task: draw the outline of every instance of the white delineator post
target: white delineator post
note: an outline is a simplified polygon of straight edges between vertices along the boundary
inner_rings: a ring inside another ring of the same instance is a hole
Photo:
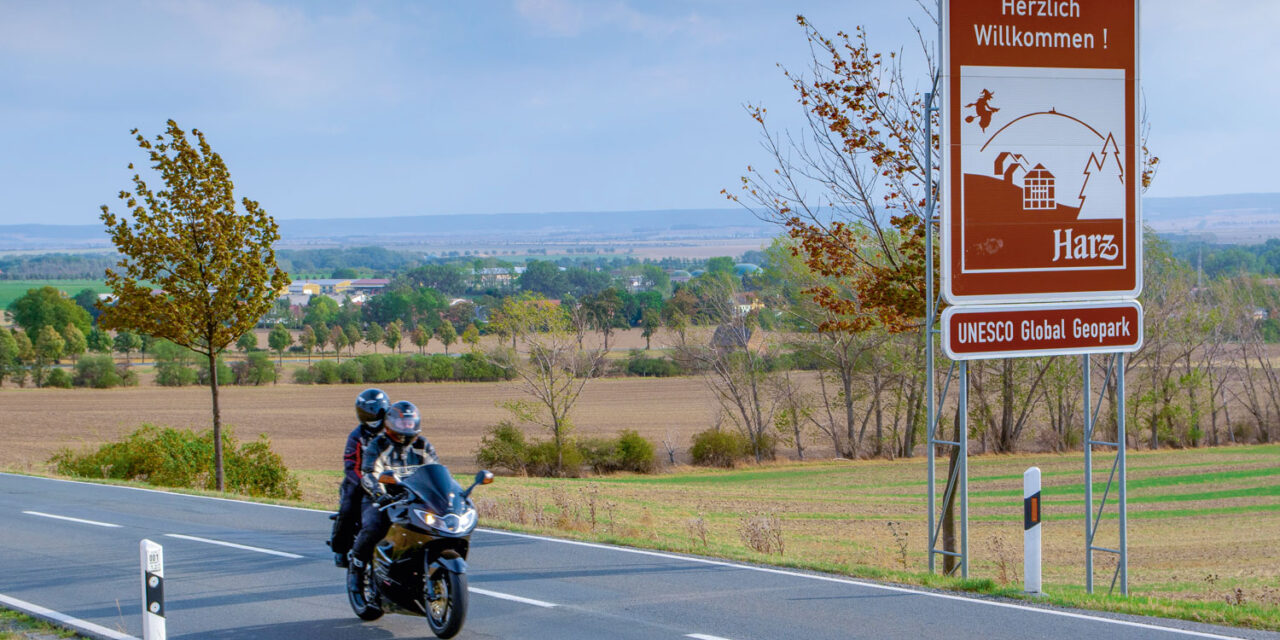
[[[161,545],[143,538],[140,543],[142,575],[143,619],[143,640],[166,640],[166,627],[164,614],[163,581],[163,554]]]
[[[1037,467],[1031,467],[1024,472],[1024,591],[1036,595],[1042,593],[1041,582],[1041,470]]]

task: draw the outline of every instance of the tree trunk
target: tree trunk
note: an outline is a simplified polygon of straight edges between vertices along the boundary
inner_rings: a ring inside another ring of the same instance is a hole
[[[917,423],[920,417],[920,388],[913,383],[908,398],[908,406],[906,427],[900,456],[906,458],[911,458],[914,454],[914,440]]]
[[[845,412],[845,422],[847,431],[846,444],[848,448],[847,457],[851,460],[857,459],[858,453],[857,449],[860,442],[859,436],[855,429],[855,416],[854,403],[852,395],[853,381],[853,373],[850,367],[842,367],[840,372],[843,395],[843,401]]]
[[[795,444],[799,460],[804,461],[804,454],[801,435],[800,422],[798,412],[793,399],[790,409],[791,419],[795,440]]]
[[[883,450],[883,409],[881,401],[882,387],[882,380],[878,370],[873,377],[873,387],[875,395],[873,400],[875,420],[875,432],[874,457],[878,458],[882,456]]]
[[[955,552],[957,547],[956,536],[955,500],[959,489],[949,491],[958,461],[959,447],[952,446],[949,458],[947,473],[948,480],[943,490],[944,496],[951,495],[943,505],[942,522],[942,534],[943,550],[950,552]],[[953,442],[961,442],[962,437],[968,436],[960,433],[960,407],[957,405],[953,430]],[[945,555],[943,561],[943,575],[950,575],[957,565],[956,557],[949,555]]]
[[[208,356],[210,377],[210,386],[212,402],[214,450],[215,483],[217,492],[225,491],[223,461],[223,452],[221,436],[221,428],[218,383],[217,358],[216,353],[210,352]]]

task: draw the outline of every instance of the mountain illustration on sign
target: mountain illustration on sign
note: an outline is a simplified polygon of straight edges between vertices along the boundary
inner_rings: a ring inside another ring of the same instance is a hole
[[[980,152],[985,161],[975,167],[966,167],[963,186],[967,203],[981,203],[980,207],[966,207],[966,224],[1045,222],[1069,222],[1077,220],[1123,218],[1126,192],[1125,173],[1117,142],[1111,133],[1104,135],[1078,118],[1051,109],[1018,116],[1004,124],[982,144]],[[995,110],[986,103],[994,95],[984,90],[979,101],[973,104],[978,110],[978,126],[985,130]],[[1044,139],[1067,140],[1067,144],[1056,148],[1043,146]],[[985,164],[992,173],[969,173]],[[1080,173],[1067,179],[1073,168]],[[965,122],[971,122],[976,116],[967,116]],[[1090,152],[1091,140],[1098,145]]]
[[[989,103],[994,96],[992,92],[984,88],[980,94],[978,99],[964,107],[974,107],[976,113],[965,117],[965,123],[972,123],[975,118],[978,118],[979,124],[984,133],[990,124],[993,114],[1001,109],[991,107]]]

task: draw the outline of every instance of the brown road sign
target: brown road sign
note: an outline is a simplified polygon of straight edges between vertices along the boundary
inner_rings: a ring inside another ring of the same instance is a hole
[[[952,304],[998,303],[1135,298],[1141,289],[1140,156],[1136,95],[1138,83],[1137,0],[943,0],[944,204],[942,215],[943,292]]]
[[[946,309],[942,316],[942,343],[948,358],[958,360],[1095,353],[1134,352],[1142,345],[1142,307],[1135,301],[1112,302],[953,306]]]

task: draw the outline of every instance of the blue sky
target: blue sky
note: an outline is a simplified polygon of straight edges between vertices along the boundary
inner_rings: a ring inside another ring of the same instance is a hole
[[[142,159],[128,130],[159,134],[167,118],[204,130],[232,170],[239,194],[257,199],[278,218],[726,207],[719,189],[734,186],[747,164],[763,164],[757,129],[741,108],[747,102],[764,104],[778,126],[796,126],[798,107],[776,64],[802,69],[808,51],[794,14],[803,13],[827,33],[865,24],[877,49],[900,49],[919,62],[909,19],[928,20],[910,0],[694,0],[686,3],[627,0],[495,0],[483,2],[261,2],[246,0],[123,2],[0,2],[0,223],[96,223],[99,204],[115,204],[115,193],[128,186],[128,162]],[[1280,127],[1271,112],[1280,91],[1269,76],[1280,68],[1280,48],[1270,32],[1280,21],[1280,1],[1249,0],[1147,0],[1142,18],[1143,76],[1155,150],[1164,166],[1149,197],[1277,191],[1273,151]]]

